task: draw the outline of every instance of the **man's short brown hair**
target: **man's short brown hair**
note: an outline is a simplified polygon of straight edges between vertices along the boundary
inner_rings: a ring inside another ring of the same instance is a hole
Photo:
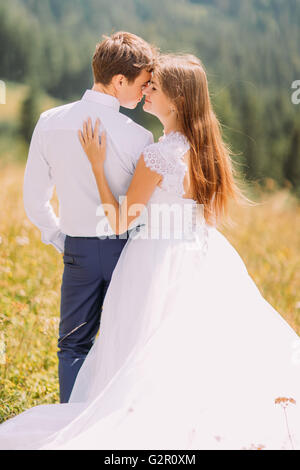
[[[93,57],[92,64],[94,79],[95,83],[102,83],[104,86],[110,84],[113,76],[120,74],[124,75],[127,79],[129,83],[133,82],[143,69],[152,72],[157,54],[157,49],[141,38],[131,33],[121,31],[108,36],[103,35],[103,40],[97,44],[95,52]]]

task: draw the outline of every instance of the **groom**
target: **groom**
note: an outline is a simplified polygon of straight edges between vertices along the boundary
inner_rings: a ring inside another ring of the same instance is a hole
[[[42,241],[46,244],[51,244],[63,255],[64,267],[61,290],[60,320],[58,345],[60,396],[61,403],[68,402],[78,372],[95,339],[100,323],[102,305],[113,271],[128,237],[128,232],[109,238],[108,223],[105,218],[96,183],[90,164],[83,152],[77,133],[87,118],[91,117],[93,123],[98,117],[107,134],[107,156],[105,162],[105,169],[108,182],[116,199],[127,192],[137,161],[145,146],[153,142],[152,134],[119,112],[120,106],[133,109],[143,97],[143,90],[150,79],[155,60],[156,50],[141,38],[128,32],[118,32],[97,44],[92,63],[94,82],[93,89],[85,91],[81,100],[49,110],[41,114],[32,136],[24,179],[24,205],[28,218],[40,229]],[[59,218],[57,218],[50,203],[55,185],[59,201]]]

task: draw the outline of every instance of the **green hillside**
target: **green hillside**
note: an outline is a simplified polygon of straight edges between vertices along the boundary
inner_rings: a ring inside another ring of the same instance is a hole
[[[233,151],[240,154],[237,158],[242,164],[242,168],[250,179],[272,178],[283,186],[289,178],[295,190],[300,192],[300,178],[296,155],[300,156],[299,139],[300,130],[299,107],[291,102],[291,83],[300,77],[300,58],[298,50],[300,41],[300,2],[296,0],[154,0],[116,0],[112,2],[100,0],[11,0],[0,5],[0,79],[22,82],[32,81],[52,96],[65,100],[77,99],[92,83],[90,60],[96,43],[101,39],[101,35],[122,29],[131,31],[158,45],[163,52],[174,51],[194,53],[202,59],[207,71],[213,102]],[[143,115],[139,109],[130,115],[151,128],[158,127],[155,119]]]

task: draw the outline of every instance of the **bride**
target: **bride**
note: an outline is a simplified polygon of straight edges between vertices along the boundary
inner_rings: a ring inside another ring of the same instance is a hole
[[[159,142],[146,147],[140,158],[126,196],[121,205],[115,199],[106,181],[104,167],[107,134],[103,131],[99,140],[101,122],[97,121],[93,131],[91,120],[85,123],[79,137],[94,172],[106,217],[115,233],[124,233],[136,217],[141,217],[140,229],[134,229],[118,261],[104,302],[99,335],[77,377],[69,403],[37,406],[0,425],[0,448],[6,449],[300,449],[300,385],[299,362],[295,356],[295,348],[299,346],[299,337],[274,308],[264,299],[250,276],[240,256],[216,227],[226,212],[230,198],[242,201],[243,197],[236,182],[228,150],[222,140],[218,121],[211,107],[205,71],[200,61],[192,55],[161,55],[150,84],[144,91],[145,99],[144,110],[157,116],[164,126],[164,133]]]

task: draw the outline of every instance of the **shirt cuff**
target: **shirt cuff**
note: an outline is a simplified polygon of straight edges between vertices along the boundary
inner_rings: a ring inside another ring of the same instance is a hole
[[[64,248],[66,235],[63,232],[59,232],[55,239],[50,241],[50,242],[56,249],[59,253],[64,253]]]

